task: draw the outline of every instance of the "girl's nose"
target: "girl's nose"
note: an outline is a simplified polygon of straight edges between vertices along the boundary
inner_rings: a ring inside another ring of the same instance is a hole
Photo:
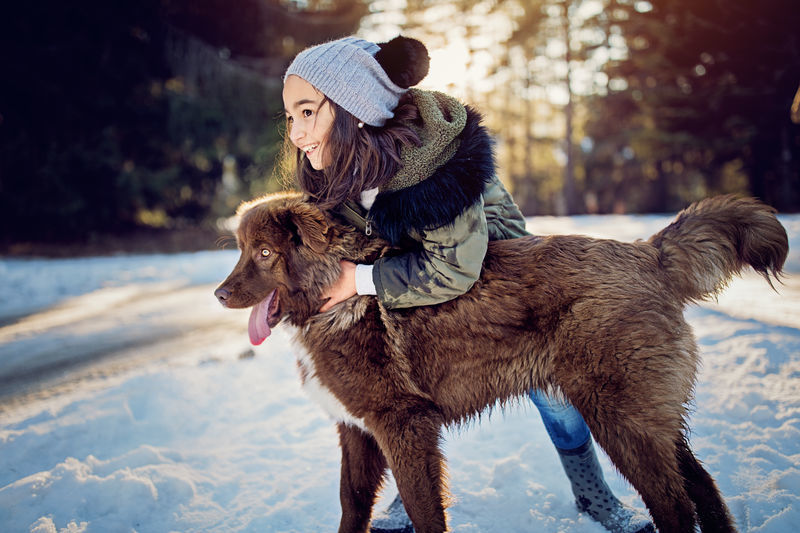
[[[304,136],[305,132],[301,125],[294,123],[290,126],[289,138],[292,142],[296,144],[298,140]]]

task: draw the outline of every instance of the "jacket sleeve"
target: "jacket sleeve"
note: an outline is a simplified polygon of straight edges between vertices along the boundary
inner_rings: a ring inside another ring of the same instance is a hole
[[[372,272],[378,298],[386,308],[395,309],[437,304],[451,300],[467,292],[479,277],[488,245],[488,232],[482,199],[467,209],[450,224],[424,232],[419,236],[422,244],[421,250],[377,260]]]
[[[491,181],[486,184],[483,194],[485,216],[486,216],[490,241],[522,237],[529,234],[526,229],[526,221],[520,210],[496,174]]]

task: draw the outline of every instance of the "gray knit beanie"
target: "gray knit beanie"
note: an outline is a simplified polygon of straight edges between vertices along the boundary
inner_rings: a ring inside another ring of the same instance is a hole
[[[377,44],[352,36],[310,47],[299,53],[288,68],[284,76],[284,82],[289,75],[296,75],[308,82],[331,100],[363,122],[372,126],[383,126],[388,119],[392,118],[400,99],[408,89],[395,84],[374,56],[382,49]]]

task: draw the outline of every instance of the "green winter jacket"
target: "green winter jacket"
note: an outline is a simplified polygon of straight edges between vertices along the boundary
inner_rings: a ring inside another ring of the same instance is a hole
[[[365,217],[364,224],[395,244],[412,242],[407,252],[397,256],[380,258],[373,267],[373,280],[380,300],[389,310],[442,303],[467,292],[479,276],[489,240],[521,237],[527,234],[522,214],[496,175],[492,141],[477,112],[442,93],[410,89],[411,94],[420,111],[422,127],[414,126],[422,142],[421,146],[405,149],[401,155],[403,163],[401,170],[381,188],[368,213],[352,201],[345,208],[352,223],[360,224],[352,218]]]

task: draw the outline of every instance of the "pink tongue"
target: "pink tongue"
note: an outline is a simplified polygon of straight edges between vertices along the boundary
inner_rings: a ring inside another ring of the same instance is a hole
[[[268,323],[269,309],[271,303],[275,295],[275,290],[268,297],[258,304],[253,306],[249,320],[248,330],[251,343],[254,345],[259,345],[271,334],[271,329]]]

